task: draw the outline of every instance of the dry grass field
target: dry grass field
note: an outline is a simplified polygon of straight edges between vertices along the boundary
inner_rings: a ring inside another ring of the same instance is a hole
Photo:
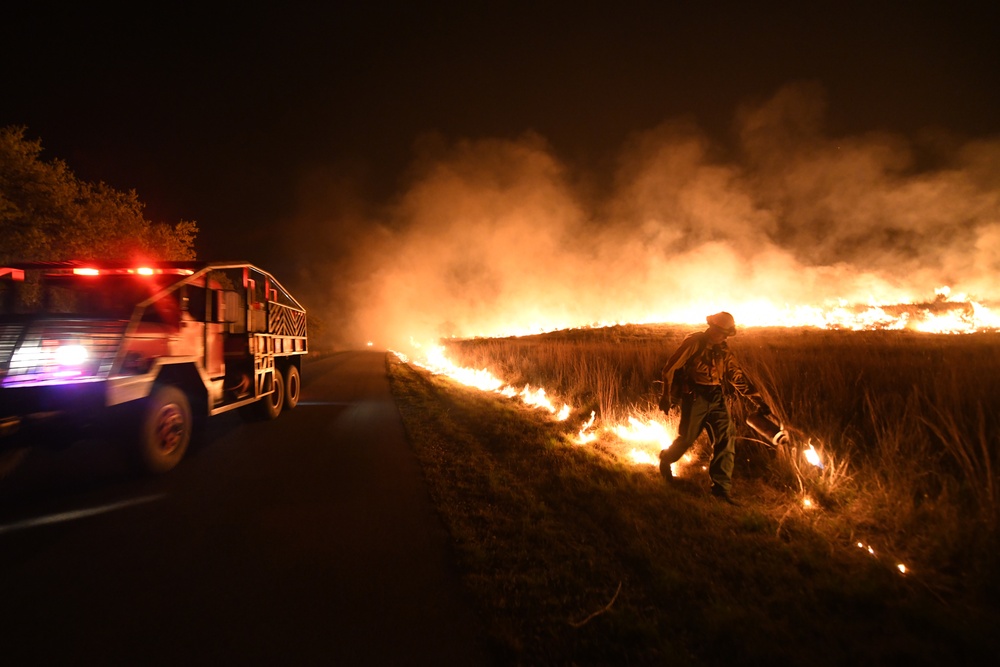
[[[797,504],[806,490],[820,504],[859,525],[876,525],[902,562],[924,563],[941,573],[983,568],[982,576],[989,576],[1000,511],[1000,334],[950,335],[917,334],[905,331],[839,331],[772,329],[749,329],[729,341],[748,374],[753,377],[800,450],[810,443],[824,454],[825,468],[815,470],[787,452],[768,447],[744,424],[747,406],[738,400],[731,401],[734,418],[743,429],[737,476],[768,482],[777,489],[790,489],[789,501]],[[665,360],[690,329],[658,326],[620,326],[516,338],[462,341],[449,345],[449,353],[460,365],[489,368],[512,384],[531,383],[574,405],[585,416],[592,408],[606,422],[620,421],[630,414],[655,414],[659,374]]]
[[[784,664],[898,663],[933,664],[935,659],[975,665],[996,640],[981,630],[997,620],[1000,580],[996,567],[1000,481],[1000,336],[767,329],[744,330],[729,343],[791,434],[792,447],[776,449],[745,426],[744,406],[731,403],[740,431],[734,487],[744,506],[722,508],[707,497],[707,477],[695,467],[679,490],[664,488],[654,466],[628,461],[606,431],[590,446],[575,445],[571,436],[592,410],[605,425],[636,415],[654,416],[660,368],[690,327],[621,326],[515,338],[449,341],[448,355],[457,365],[489,369],[511,385],[532,384],[575,406],[568,422],[553,422],[548,414],[391,362],[390,369],[402,414],[470,581],[510,662],[524,664],[686,663],[703,665],[745,657]],[[823,467],[810,466],[801,456],[808,443],[822,454]],[[591,610],[586,632],[574,629]]]

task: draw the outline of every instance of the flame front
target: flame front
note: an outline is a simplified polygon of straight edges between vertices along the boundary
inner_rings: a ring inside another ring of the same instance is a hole
[[[523,389],[518,390],[510,386],[486,369],[473,369],[456,365],[446,356],[444,346],[430,346],[420,360],[411,360],[414,364],[435,374],[444,375],[464,385],[485,391],[494,392],[512,398],[520,398],[526,405],[544,409],[553,414],[558,421],[565,421],[572,412],[572,407],[565,403],[558,410],[546,394],[545,388],[532,388],[526,384]],[[405,354],[396,353],[403,361],[411,361]]]
[[[583,423],[572,440],[581,446],[596,442],[604,433],[629,449],[622,452],[626,459],[637,465],[659,465],[659,452],[669,446],[677,436],[677,425],[675,421],[646,415],[642,416],[629,415],[623,423],[608,421],[599,428],[595,426],[597,413],[592,411],[587,421]],[[443,346],[431,346],[421,360],[410,360],[404,353],[394,352],[404,362],[414,364],[435,374],[444,375],[463,385],[521,400],[525,405],[546,410],[559,422],[567,421],[572,413],[572,407],[564,401],[558,410],[544,388],[532,388],[529,384],[519,390],[509,385],[486,369],[474,369],[458,366],[448,359]],[[675,474],[679,474],[694,460],[690,452],[672,466]]]
[[[898,304],[893,306],[873,304],[863,307],[841,304],[832,308],[806,307],[787,307],[780,309],[765,301],[732,308],[741,327],[759,325],[860,330],[895,330],[908,329],[928,333],[953,334],[1000,329],[1000,317],[987,307],[970,299],[964,294],[952,295],[948,286],[937,289],[934,303],[924,305]],[[574,411],[569,403],[552,399],[544,388],[527,384],[519,389],[511,386],[487,369],[475,369],[458,366],[448,359],[444,346],[436,345],[425,348],[411,339],[411,344],[422,351],[422,358],[412,363],[437,374],[445,375],[464,385],[518,399],[528,406],[546,410],[558,421],[567,421]],[[627,453],[628,460],[641,465],[658,465],[658,452],[668,447],[677,434],[677,425],[659,417],[630,415],[622,423],[608,422],[599,427],[595,427],[596,416],[594,411],[572,439],[580,445],[594,443],[604,433],[633,447]],[[802,453],[808,463],[822,469],[824,465],[821,455],[811,443]],[[704,315],[700,312],[685,322],[683,317],[678,323],[700,322]],[[692,459],[689,455],[674,465],[682,469]],[[594,323],[591,327],[612,326],[608,323]],[[666,321],[661,318],[651,318],[647,323]]]
[[[500,331],[478,331],[471,335],[485,337],[525,336],[570,329],[600,328],[631,324],[660,324],[664,323],[702,325],[707,313],[723,310],[731,311],[740,327],[781,327],[855,331],[876,330],[888,331],[899,330],[938,334],[963,334],[1000,330],[1000,314],[982,302],[964,293],[953,294],[947,285],[935,289],[932,299],[922,301],[905,294],[895,294],[895,298],[871,298],[865,303],[854,303],[839,299],[822,305],[798,304],[779,304],[766,299],[740,300],[718,303],[700,303],[689,307],[665,309],[641,313],[636,316],[582,323],[569,323],[564,320],[545,322],[533,317],[535,323],[528,325],[509,325]]]
[[[937,289],[933,302],[920,305],[909,304],[853,306],[844,303],[828,308],[807,306],[778,308],[767,302],[756,302],[730,308],[741,326],[752,327],[757,325],[859,330],[911,330],[929,333],[956,334],[988,330],[1000,330],[1000,318],[992,310],[962,294],[952,295],[948,286]],[[659,465],[659,451],[667,448],[677,435],[677,424],[660,416],[660,412],[644,415],[629,414],[622,422],[607,420],[598,426],[595,411],[569,439],[580,445],[592,444],[603,437],[613,439],[628,449],[622,451],[623,457],[637,465]],[[411,344],[421,351],[421,358],[412,362],[434,373],[444,375],[464,385],[522,401],[526,405],[547,411],[558,421],[567,422],[574,411],[570,403],[551,398],[545,388],[526,384],[521,388],[513,387],[487,369],[475,369],[458,366],[448,359],[444,346],[436,345],[425,348],[411,338]],[[679,324],[703,322],[703,312],[712,308],[703,308],[696,314],[669,320],[659,317],[633,323],[660,323],[668,320]],[[808,463],[819,469],[824,469],[823,457],[811,442],[801,453]],[[674,465],[675,475],[692,462],[692,456],[688,454]],[[544,327],[534,327],[531,332],[519,331],[507,335],[537,333]],[[621,323],[592,323],[589,327],[596,328]],[[807,498],[802,503],[807,508],[815,507],[813,501]],[[405,355],[396,353],[406,362]]]

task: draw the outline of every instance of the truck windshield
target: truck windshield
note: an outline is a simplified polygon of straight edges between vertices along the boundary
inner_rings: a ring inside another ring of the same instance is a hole
[[[158,292],[168,283],[159,277],[141,276],[47,276],[27,273],[24,280],[0,280],[0,315],[39,315],[49,314],[118,319],[129,319],[132,315],[136,305]]]

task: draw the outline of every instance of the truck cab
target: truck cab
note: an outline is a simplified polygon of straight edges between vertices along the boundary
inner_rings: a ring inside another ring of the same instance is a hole
[[[308,352],[305,310],[271,274],[247,262],[161,262],[138,265],[108,262],[19,263],[0,267],[0,474],[16,465],[28,447],[62,445],[93,429],[115,434],[140,469],[154,473],[169,472],[183,457],[195,428],[207,418],[237,408],[248,419],[272,419],[298,404],[302,356]]]

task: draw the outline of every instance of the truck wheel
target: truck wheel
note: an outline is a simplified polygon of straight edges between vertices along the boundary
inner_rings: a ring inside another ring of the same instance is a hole
[[[259,418],[265,420],[272,420],[277,418],[280,414],[284,406],[285,386],[283,375],[276,367],[273,372],[273,392],[263,398],[254,405],[255,410]]]
[[[290,365],[287,370],[287,376],[285,380],[285,409],[293,409],[298,405],[300,396],[300,373],[298,368],[294,365]]]
[[[273,420],[279,416],[284,406],[285,392],[285,382],[281,371],[275,368],[273,372],[273,392],[260,401],[263,417],[268,420]]]
[[[241,417],[248,422],[277,419],[285,405],[285,381],[281,372],[276,367],[273,372],[273,381],[274,391],[270,394],[253,403],[244,406],[239,409]]]
[[[188,397],[179,389],[171,385],[158,385],[146,400],[140,415],[138,438],[136,444],[137,463],[142,471],[157,474],[166,473],[175,467],[183,457],[191,440],[193,425],[192,413]]]

